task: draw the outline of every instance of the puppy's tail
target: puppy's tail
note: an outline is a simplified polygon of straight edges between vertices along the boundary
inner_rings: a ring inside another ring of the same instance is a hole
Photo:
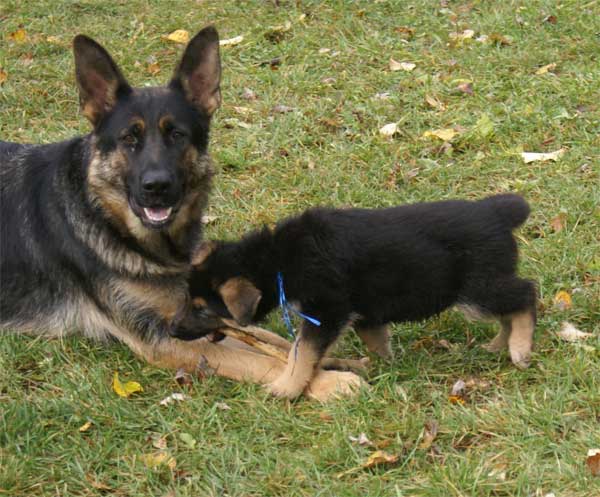
[[[507,193],[485,198],[479,202],[483,206],[491,208],[508,226],[511,230],[523,224],[530,214],[530,207],[523,197],[517,194]]]

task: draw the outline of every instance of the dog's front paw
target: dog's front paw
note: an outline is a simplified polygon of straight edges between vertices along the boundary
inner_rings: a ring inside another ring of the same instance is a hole
[[[267,385],[266,386],[267,391],[272,395],[279,398],[283,398],[294,399],[301,395],[305,387],[305,384],[294,382],[293,379],[285,375],[282,375],[273,382]]]
[[[517,368],[522,370],[526,369],[530,366],[531,362],[531,353],[527,350],[523,351],[515,350],[510,350],[511,359],[513,363]]]
[[[307,397],[322,402],[326,402],[344,396],[353,396],[357,394],[360,389],[368,387],[367,383],[359,376],[354,373],[345,371],[323,370],[319,370],[304,392]]]

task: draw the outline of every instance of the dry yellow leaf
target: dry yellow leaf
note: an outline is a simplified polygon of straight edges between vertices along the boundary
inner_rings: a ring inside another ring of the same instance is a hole
[[[159,73],[161,69],[158,63],[156,62],[154,63],[148,64],[147,68],[147,72],[151,74],[151,75],[155,75]]]
[[[572,308],[572,301],[571,297],[569,293],[565,291],[559,291],[554,298],[554,304],[559,310],[564,311]]]
[[[451,140],[458,134],[456,130],[452,128],[445,128],[443,129],[439,129],[435,130],[427,131],[422,135],[424,138],[431,137],[437,138],[447,142]]]
[[[160,466],[164,465],[168,467],[173,470],[176,466],[176,460],[167,452],[158,452],[154,453],[142,454],[139,459],[149,468],[156,468]]]
[[[18,30],[8,35],[8,39],[13,41],[17,43],[24,43],[26,42],[28,38],[27,33],[23,28],[19,28]]]
[[[88,431],[91,426],[92,426],[92,422],[90,421],[88,421],[80,427],[79,428],[79,432],[84,432]]]
[[[556,68],[557,64],[555,63],[551,63],[541,67],[535,71],[536,76],[537,75],[542,75],[552,71]]]
[[[446,105],[445,107],[444,103],[439,100],[434,96],[430,95],[426,95],[425,98],[426,103],[432,108],[442,111],[446,111]]]
[[[6,72],[1,68],[0,69],[0,85],[1,85],[7,80],[8,76]]]
[[[411,72],[416,66],[416,64],[409,62],[399,62],[392,58],[390,58],[389,65],[389,69],[392,71],[397,71],[402,70],[407,72]]]
[[[362,465],[363,468],[371,468],[376,466],[385,465],[389,465],[394,464],[398,461],[399,457],[398,455],[392,455],[382,450],[375,450]]]
[[[113,389],[120,397],[127,398],[134,393],[139,392],[143,392],[143,388],[139,383],[134,381],[130,381],[123,383],[119,380],[118,373],[119,372],[115,372],[113,378]]]
[[[162,38],[166,39],[166,40],[181,44],[185,44],[189,42],[190,38],[188,31],[183,29],[178,29],[167,35]]]

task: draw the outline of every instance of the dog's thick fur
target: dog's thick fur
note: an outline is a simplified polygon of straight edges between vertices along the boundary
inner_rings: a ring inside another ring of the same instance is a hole
[[[273,231],[267,228],[248,234],[239,242],[209,242],[199,251],[190,289],[193,297],[201,297],[218,314],[232,317],[242,324],[261,319],[278,304],[277,272],[282,273],[286,297],[300,306],[303,312],[321,321],[320,328],[305,320],[283,375],[269,387],[275,395],[297,397],[311,377],[314,368],[347,324],[351,322],[370,350],[386,357],[391,356],[387,323],[420,320],[437,314],[454,304],[479,317],[494,317],[500,321],[503,329],[488,347],[495,352],[508,346],[513,361],[519,368],[529,365],[535,320],[536,291],[533,282],[516,277],[517,247],[512,231],[527,219],[530,206],[518,195],[504,194],[477,201],[448,201],[416,204],[377,210],[316,208],[279,223]]]
[[[171,338],[174,329],[211,329],[216,322],[191,306],[187,283],[191,257],[201,238],[201,215],[207,203],[213,171],[207,149],[211,116],[220,104],[220,65],[218,33],[211,26],[199,32],[189,43],[168,87],[132,89],[109,54],[93,40],[79,34],[74,41],[75,64],[82,111],[93,125],[93,133],[63,142],[44,145],[28,145],[0,142],[1,229],[0,234],[0,330],[55,336],[74,331],[96,338],[116,337],[150,362],[162,366],[193,370],[203,355],[219,373],[232,378],[269,382],[285,365],[270,358],[203,340],[187,343]],[[315,393],[322,398],[335,390],[335,382],[356,384],[355,377],[335,372],[322,375],[323,391]]]

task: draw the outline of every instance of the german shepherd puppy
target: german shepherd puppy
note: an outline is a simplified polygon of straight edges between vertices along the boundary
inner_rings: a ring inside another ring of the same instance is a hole
[[[271,392],[278,396],[293,398],[300,394],[311,378],[315,367],[346,325],[351,323],[370,350],[386,358],[391,358],[389,322],[421,320],[435,315],[455,304],[476,316],[498,318],[503,329],[487,347],[494,352],[509,347],[513,363],[519,367],[529,366],[535,320],[536,289],[533,282],[516,277],[517,247],[512,231],[527,219],[530,206],[519,196],[505,193],[475,202],[458,200],[409,205],[377,210],[315,208],[281,222],[272,231],[267,228],[250,233],[238,242],[208,242],[198,251],[190,286],[191,296],[200,298],[218,314],[233,318],[242,324],[263,318],[281,302],[282,291],[308,315],[320,321],[320,326],[305,319],[282,376],[270,385]]]
[[[91,134],[49,145],[28,145],[0,142],[0,331],[56,336],[77,330],[93,338],[117,338],[154,365],[193,371],[204,361],[220,375],[239,381],[270,382],[282,373],[285,364],[276,359],[237,347],[235,342],[199,340],[184,342],[170,337],[174,329],[183,334],[199,329],[207,331],[222,323],[201,310],[192,309],[188,291],[189,262],[201,238],[201,216],[208,200],[213,170],[207,150],[211,117],[220,103],[220,62],[218,33],[213,27],[206,27],[189,42],[168,86],[157,88],[132,88],[108,53],[92,39],[79,35],[74,40],[76,74],[82,111],[94,126]],[[306,394],[321,401],[360,386],[360,378],[351,372],[319,371]]]

